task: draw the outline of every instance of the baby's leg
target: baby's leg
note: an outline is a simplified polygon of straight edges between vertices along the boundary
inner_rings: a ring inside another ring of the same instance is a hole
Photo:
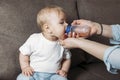
[[[50,77],[53,75],[50,73],[39,72],[35,72],[33,76],[35,79],[36,80],[50,80]]]
[[[69,80],[65,77],[63,77],[57,74],[53,75],[50,79],[51,80]]]
[[[22,73],[20,74],[19,74],[16,80],[36,80],[31,76],[29,77],[22,74]]]

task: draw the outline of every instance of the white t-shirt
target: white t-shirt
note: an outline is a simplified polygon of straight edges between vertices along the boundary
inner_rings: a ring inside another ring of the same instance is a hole
[[[58,41],[51,41],[46,39],[42,34],[43,33],[35,33],[31,35],[23,45],[19,48],[20,52],[24,55],[26,55],[30,56],[30,66],[35,70],[33,71],[42,72],[54,73],[61,67],[61,63],[60,65],[62,59],[64,58],[66,59],[70,59],[71,55],[70,51],[68,49],[64,49],[59,43]]]

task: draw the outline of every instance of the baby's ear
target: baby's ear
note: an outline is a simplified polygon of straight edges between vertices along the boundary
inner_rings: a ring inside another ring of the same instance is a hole
[[[48,29],[49,28],[47,24],[44,24],[43,27],[44,29]]]
[[[43,27],[44,31],[50,34],[52,33],[49,26],[47,25],[49,24],[44,24]]]

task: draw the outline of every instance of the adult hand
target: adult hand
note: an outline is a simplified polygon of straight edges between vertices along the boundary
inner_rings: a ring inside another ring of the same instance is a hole
[[[99,27],[100,29],[100,24],[95,22],[94,22],[87,20],[81,19],[79,20],[74,20],[71,25],[73,26],[78,25],[83,26],[87,26],[91,28],[90,30],[90,34],[89,32],[90,36],[91,36],[95,34],[100,34]]]
[[[78,43],[80,42],[78,38],[67,38],[63,40],[60,40],[60,44],[65,48],[78,48],[79,47]]]

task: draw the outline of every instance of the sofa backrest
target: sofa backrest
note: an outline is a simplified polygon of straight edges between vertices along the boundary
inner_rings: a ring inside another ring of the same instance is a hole
[[[116,24],[120,23],[120,9],[119,11],[120,7],[120,0],[77,0],[77,5],[80,18],[86,19],[99,22],[99,23],[112,24]]]

